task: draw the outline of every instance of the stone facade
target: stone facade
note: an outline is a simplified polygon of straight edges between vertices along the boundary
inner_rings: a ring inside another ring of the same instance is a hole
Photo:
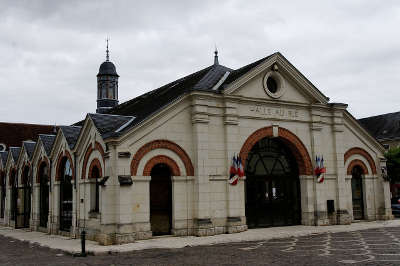
[[[75,238],[83,228],[87,231],[88,237],[105,245],[130,242],[152,237],[150,213],[150,188],[152,169],[159,164],[166,164],[171,171],[172,194],[171,233],[178,236],[191,235],[202,236],[247,231],[245,204],[245,176],[234,186],[228,183],[231,159],[234,154],[240,154],[245,169],[247,155],[255,143],[264,137],[279,138],[291,150],[298,165],[299,173],[301,209],[301,224],[310,225],[349,224],[354,220],[351,184],[353,166],[361,166],[363,173],[364,220],[392,220],[389,185],[381,176],[381,167],[385,165],[382,147],[358,123],[348,112],[345,104],[328,103],[326,98],[278,53],[225,87],[223,93],[194,91],[176,100],[117,137],[104,138],[90,116],[86,117],[75,145],[71,147],[63,133],[59,129],[50,154],[45,153],[42,142],[38,141],[31,161],[22,155],[16,163],[9,153],[3,172],[9,177],[12,169],[16,168],[20,179],[24,165],[31,168],[33,184],[30,218],[30,228],[56,234],[63,233]],[[64,160],[69,160],[73,170],[72,224],[69,232],[60,232],[60,166]],[[48,163],[50,180],[48,224],[46,228],[39,227],[39,166]],[[324,183],[317,183],[313,173],[315,156],[324,156],[326,171]],[[265,92],[264,79],[272,75],[279,81],[280,95],[269,94]],[[92,209],[96,181],[92,178],[94,166],[99,170],[99,209],[95,213]],[[7,177],[7,202],[3,224],[13,226],[10,216],[10,183]],[[327,200],[333,200],[335,212],[328,212]]]

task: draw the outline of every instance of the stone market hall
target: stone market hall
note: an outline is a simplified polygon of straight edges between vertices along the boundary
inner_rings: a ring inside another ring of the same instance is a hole
[[[389,183],[382,170],[386,166],[383,147],[359,123],[347,110],[347,104],[333,103],[319,90],[280,53],[275,53],[238,69],[232,69],[219,63],[217,50],[212,65],[123,103],[118,102],[118,76],[115,65],[109,60],[108,49],[106,61],[101,64],[97,77],[97,113],[89,113],[82,121],[70,126],[57,126],[55,133],[38,135],[37,139],[24,141],[17,147],[11,147],[0,153],[0,222],[4,225],[79,238],[80,230],[85,229],[89,238],[105,245],[131,242],[157,235],[200,236],[240,232],[252,228],[279,226],[349,224],[358,220],[392,220]],[[236,184],[230,182],[230,170],[233,157],[239,158],[245,172]],[[317,177],[314,171],[318,165],[326,171]],[[316,158],[321,159],[317,165]]]

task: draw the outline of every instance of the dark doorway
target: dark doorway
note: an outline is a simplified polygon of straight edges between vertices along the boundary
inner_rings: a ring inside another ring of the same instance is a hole
[[[359,166],[355,166],[352,170],[352,177],[351,181],[352,193],[353,217],[356,220],[362,220],[364,217],[364,212],[363,193],[362,180],[363,172],[362,168]]]
[[[1,177],[1,194],[0,211],[0,218],[4,218],[5,211],[6,193],[6,177],[4,173],[3,173]]]
[[[13,170],[11,170],[10,182],[11,188],[11,204],[10,208],[11,216],[11,220],[15,221],[16,219],[17,214],[17,210],[18,192],[18,181],[16,177],[16,172],[13,168]]]
[[[278,138],[264,138],[254,145],[247,157],[245,172],[246,176],[246,214],[247,224],[249,228],[296,225],[301,223],[301,204],[298,167],[294,157],[288,147]]]
[[[172,191],[171,172],[168,166],[164,164],[156,164],[153,168],[151,172],[150,193],[150,217],[151,229],[154,235],[166,235],[171,234],[172,222]]]
[[[62,166],[60,176],[61,177],[60,184],[60,230],[65,231],[70,231],[72,224],[73,199],[73,195],[72,176],[72,170],[70,161],[65,157]]]
[[[16,222],[15,227],[18,228],[25,228],[29,227],[30,223],[31,196],[31,185],[30,174],[29,176],[30,168],[28,167],[23,168],[21,184],[22,185],[17,188],[17,193],[16,216]]]
[[[48,177],[47,172],[48,174],[48,168],[46,164],[42,163],[39,170],[40,186],[40,227],[47,227],[48,220],[49,206],[49,192]]]

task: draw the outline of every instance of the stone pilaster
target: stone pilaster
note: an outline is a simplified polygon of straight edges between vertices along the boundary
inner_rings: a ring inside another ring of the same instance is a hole
[[[229,182],[226,182],[227,208],[227,220],[226,231],[229,233],[234,233],[247,230],[247,226],[245,220],[245,209],[244,202],[245,204],[244,191],[244,177],[234,186],[230,185]],[[229,175],[229,168],[232,161],[232,157],[239,154],[241,148],[239,141],[240,137],[238,116],[237,111],[237,104],[226,100],[224,110],[224,123],[225,135],[226,165],[225,163],[226,174]]]
[[[200,96],[194,96],[192,106],[193,144],[194,142],[194,163],[195,171],[194,194],[194,234],[198,236],[213,235],[215,234],[214,228],[210,218],[210,185],[208,168],[209,164],[208,162],[209,142],[208,136],[209,132],[208,100]]]
[[[345,179],[346,175],[346,171],[344,167],[344,144],[343,140],[344,136],[343,131],[344,133],[343,113],[347,106],[343,104],[332,104],[333,123],[332,128],[334,141],[335,153],[334,158],[336,162],[336,171],[337,179],[336,177],[337,185],[336,191],[337,221],[338,224],[351,224],[351,217],[348,210],[346,206],[347,205],[348,195],[346,195],[346,184]]]
[[[319,183],[316,181],[316,177],[313,177],[312,183],[313,181],[314,211],[314,225],[328,225],[329,221],[327,211],[327,204],[324,195],[323,196],[324,191],[325,183]],[[321,120],[321,112],[318,108],[318,106],[313,106],[313,108],[311,111],[311,127],[312,149],[312,161],[314,162],[316,156],[324,156],[323,152],[321,134],[322,129]]]

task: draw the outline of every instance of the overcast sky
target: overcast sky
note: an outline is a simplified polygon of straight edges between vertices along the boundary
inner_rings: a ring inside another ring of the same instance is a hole
[[[86,113],[96,111],[96,76],[99,66],[105,59],[105,37],[110,36],[111,61],[115,63],[119,76],[119,97],[122,102],[207,66],[213,62],[214,44],[218,46],[220,63],[231,68],[238,68],[277,51],[281,53],[333,102],[343,102],[349,104],[349,111],[357,118],[399,111],[400,89],[400,39],[399,35],[400,17],[400,0],[288,1],[187,1],[108,1],[38,1],[0,0],[0,121],[52,124],[70,124],[84,118]]]

